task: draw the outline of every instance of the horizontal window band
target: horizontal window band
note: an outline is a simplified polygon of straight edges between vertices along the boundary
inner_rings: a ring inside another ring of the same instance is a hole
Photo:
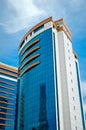
[[[1,118],[0,116],[0,120],[3,120],[12,121],[12,119],[6,118]]]
[[[26,58],[32,54],[34,52],[40,48],[40,46],[36,46],[38,47],[34,48],[28,52],[25,56],[20,62],[22,63],[24,60]]]
[[[0,72],[3,74],[7,74],[5,75],[11,76],[17,78],[17,75],[15,74],[11,74],[11,73],[0,70]]]
[[[2,112],[0,112],[0,114],[11,116],[13,116],[13,114]]]
[[[12,74],[17,75],[19,73],[12,72],[3,68],[0,68],[0,71],[2,71]]]
[[[5,87],[7,86],[0,86],[0,88],[4,88],[10,90],[14,90],[16,89]]]
[[[26,65],[33,60],[40,56],[40,54],[37,54],[33,56],[26,61],[20,68],[20,70]]]
[[[0,108],[8,110],[13,110],[13,108],[11,108],[0,106]]]
[[[23,74],[30,70],[36,66],[40,64],[39,60],[38,62],[36,62],[28,67],[27,69],[20,74],[20,77],[24,75]]]
[[[1,74],[0,77],[1,78],[3,78],[14,82],[17,83],[17,78],[15,78],[11,76]]]
[[[19,51],[22,47],[26,38],[33,32],[35,31],[33,30],[35,30],[41,26],[49,22],[52,22],[55,28],[57,28],[56,24],[55,23],[52,19],[52,17],[49,18],[39,23],[35,26],[29,31],[26,33],[21,42],[18,49]]]
[[[36,40],[31,43],[30,44],[21,54],[21,56],[29,49],[34,45],[40,41],[40,39],[38,39]]]
[[[12,84],[8,82],[2,81],[0,81],[0,83],[3,83],[11,86],[15,86],[15,84]]]
[[[9,100],[13,100],[15,99],[4,96],[0,96],[0,98],[4,98]]]
[[[13,103],[9,103],[4,101],[0,101],[0,103],[4,104],[13,105],[11,106],[15,105]]]
[[[8,92],[7,92],[0,90],[1,93],[8,94],[14,96],[15,94]]]
[[[0,126],[6,126],[11,127],[13,125],[7,124],[0,123]]]
[[[2,69],[7,70],[16,74],[18,73],[18,69],[14,67],[9,66],[4,64],[0,64],[0,69]]]

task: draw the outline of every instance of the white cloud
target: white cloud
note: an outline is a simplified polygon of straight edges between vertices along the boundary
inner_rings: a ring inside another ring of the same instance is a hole
[[[86,19],[86,14],[85,16],[86,9],[85,4],[85,0],[70,0],[72,1],[65,0],[65,3],[64,0],[42,0],[44,1],[38,0],[7,0],[3,0],[6,5],[3,5],[3,9],[5,13],[3,21],[1,19],[0,23],[6,24],[3,26],[5,30],[6,31],[10,33],[18,32],[19,31],[23,29],[28,28],[34,25],[38,22],[45,18],[46,17],[53,16],[55,20],[56,20],[63,17],[72,30],[72,31],[74,35],[74,32],[80,33],[78,32],[85,30],[86,26],[86,24],[84,24],[84,20],[82,19]]]
[[[4,20],[2,21],[3,23],[0,22],[1,23],[0,25],[4,25],[3,26],[6,32],[10,33],[14,33],[21,30],[26,28],[26,27],[30,25],[30,23],[34,22],[34,18],[36,19],[37,17],[37,19],[44,15],[45,15],[45,11],[34,5],[33,0],[7,0],[6,7],[8,8],[5,10],[5,14],[7,10],[7,15],[9,16],[4,17]]]

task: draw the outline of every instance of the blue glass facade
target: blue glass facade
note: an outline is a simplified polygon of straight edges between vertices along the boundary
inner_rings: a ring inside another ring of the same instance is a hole
[[[2,70],[4,69],[1,69],[0,80],[0,130],[13,130],[15,129],[15,125],[16,111],[16,102],[17,86],[17,79],[14,77],[15,78],[11,77],[11,79],[8,73],[7,76],[4,72],[4,75]],[[17,73],[14,74],[17,76]],[[11,73],[10,70],[9,73]],[[4,71],[5,73],[5,70]],[[7,73],[7,70],[6,71]]]
[[[85,130],[85,123],[84,118],[83,107],[82,100],[81,89],[80,82],[79,73],[78,64],[79,63],[75,62],[76,66],[76,73],[77,77],[78,89],[80,102],[80,106],[82,119],[83,130]]]
[[[23,48],[20,54],[19,59],[20,79],[19,88],[20,86],[19,95],[18,116],[18,123],[17,130],[57,130],[56,121],[56,115],[55,96],[55,84],[56,84],[54,80],[54,71],[53,48],[53,37],[52,28],[50,28],[36,36],[27,43]],[[34,50],[36,51],[30,51],[33,50],[38,47],[39,48]]]

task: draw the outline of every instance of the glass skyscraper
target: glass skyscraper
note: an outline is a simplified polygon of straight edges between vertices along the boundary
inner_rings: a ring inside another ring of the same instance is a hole
[[[27,33],[22,40],[19,47],[19,67],[18,86],[19,90],[18,107],[18,111],[17,130],[84,130],[83,118],[82,109],[81,92],[78,88],[77,76],[75,60],[77,59],[77,55],[75,53],[72,49],[71,37],[71,33],[67,26],[66,25],[63,19],[61,19],[57,21],[53,21],[51,17],[41,22],[34,27],[29,31]]]
[[[17,76],[18,72],[17,68],[1,63],[0,64],[0,130],[15,130],[16,125],[15,127],[16,113],[16,105],[17,89]]]

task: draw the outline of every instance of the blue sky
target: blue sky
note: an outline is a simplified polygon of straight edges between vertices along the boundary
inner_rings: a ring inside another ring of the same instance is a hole
[[[48,17],[52,16],[54,20],[56,20],[60,18],[64,18],[65,21],[69,27],[72,33],[72,35],[73,47],[77,54],[78,54],[79,60],[80,70],[82,86],[83,91],[83,95],[86,95],[85,92],[86,94],[86,7],[85,5],[86,1],[84,0],[70,0],[72,1],[64,0],[42,0],[44,1],[38,0],[1,0],[0,3],[0,49],[0,61],[14,66],[18,66],[18,46],[22,38],[27,31],[33,26],[42,20]]]

